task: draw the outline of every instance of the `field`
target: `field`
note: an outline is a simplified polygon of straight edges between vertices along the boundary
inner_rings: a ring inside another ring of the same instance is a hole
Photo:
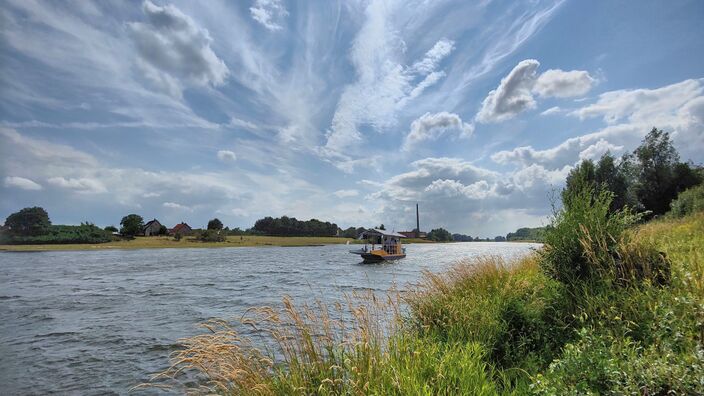
[[[336,237],[287,237],[265,236],[228,236],[226,242],[201,242],[187,236],[176,242],[173,237],[159,236],[154,237],[138,237],[132,240],[122,240],[99,244],[53,244],[31,245],[0,245],[0,251],[52,251],[118,249],[150,249],[173,248],[212,248],[235,247],[255,247],[278,246],[284,247],[307,246],[316,246],[332,244],[346,244],[349,240],[350,244],[361,243],[355,239]],[[433,243],[435,242],[421,239],[410,239],[402,242],[407,243]]]

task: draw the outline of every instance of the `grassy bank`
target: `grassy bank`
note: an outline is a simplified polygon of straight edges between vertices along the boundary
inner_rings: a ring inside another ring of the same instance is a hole
[[[274,348],[270,352],[255,348],[253,340],[242,336],[227,322],[210,322],[207,333],[183,341],[184,348],[174,357],[174,366],[159,378],[177,378],[180,370],[197,370],[207,379],[201,390],[229,394],[285,395],[292,394],[344,395],[391,394],[397,395],[602,394],[661,395],[704,393],[704,256],[704,212],[678,220],[661,220],[630,229],[630,214],[608,214],[608,200],[595,202],[557,215],[547,249],[516,262],[506,262],[494,257],[459,263],[443,274],[425,274],[420,285],[404,293],[391,292],[383,296],[371,294],[348,296],[344,304],[298,306],[286,298],[281,309],[263,308],[246,315],[243,322],[257,330],[256,344],[265,338]]]
[[[265,246],[310,246],[334,244],[356,243],[354,239],[333,237],[284,237],[262,236],[228,236],[225,242],[203,242],[187,237],[177,241],[172,237],[160,236],[152,237],[137,237],[131,240],[123,240],[97,244],[53,244],[31,245],[0,245],[0,250],[11,251],[43,251],[68,250],[128,249],[197,248],[242,247]]]

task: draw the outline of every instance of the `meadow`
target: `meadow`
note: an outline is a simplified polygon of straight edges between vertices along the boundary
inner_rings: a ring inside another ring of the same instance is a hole
[[[250,311],[237,323],[214,320],[204,324],[205,333],[181,341],[182,348],[172,356],[173,367],[153,379],[152,387],[179,383],[182,372],[197,372],[203,381],[184,385],[199,393],[270,395],[449,395],[462,394],[485,395],[533,394],[545,395],[622,394],[644,395],[704,394],[704,216],[704,212],[640,223],[640,217],[628,210],[611,212],[609,194],[589,191],[571,199],[569,207],[558,211],[546,236],[546,247],[530,256],[510,263],[491,256],[458,263],[442,274],[426,273],[419,284],[404,291],[392,290],[382,295],[369,292],[346,295],[344,303],[304,305],[284,297],[281,307],[265,307]],[[254,330],[255,336],[244,336],[236,330],[245,325]]]

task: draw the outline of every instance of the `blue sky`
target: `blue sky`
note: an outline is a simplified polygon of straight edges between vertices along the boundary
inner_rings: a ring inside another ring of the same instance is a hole
[[[528,1],[300,1],[107,1],[44,2],[9,0],[1,7],[0,96],[0,217],[36,204],[47,209],[54,223],[118,224],[123,215],[135,212],[171,226],[183,220],[198,228],[215,216],[231,227],[249,227],[258,217],[284,215],[333,221],[344,227],[384,224],[397,230],[413,228],[415,203],[420,202],[422,229],[439,227],[476,236],[495,236],[526,226],[544,225],[550,212],[550,199],[562,186],[567,172],[582,158],[597,158],[607,151],[619,155],[634,148],[653,125],[671,132],[683,160],[704,162],[704,2],[698,1]]]

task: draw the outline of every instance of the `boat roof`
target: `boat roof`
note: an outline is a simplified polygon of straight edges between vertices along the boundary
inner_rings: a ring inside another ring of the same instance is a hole
[[[362,236],[367,235],[379,235],[395,237],[402,238],[406,238],[406,236],[402,234],[394,232],[390,232],[385,230],[378,229],[374,228],[376,229],[371,229],[365,230],[362,234]]]

